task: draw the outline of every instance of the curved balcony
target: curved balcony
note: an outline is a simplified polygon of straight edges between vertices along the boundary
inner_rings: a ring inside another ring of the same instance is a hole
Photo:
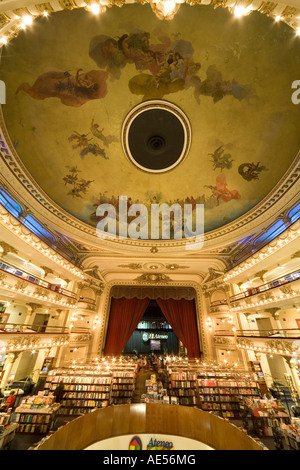
[[[250,288],[243,292],[230,297],[230,302],[232,303],[237,301],[242,300],[251,296],[266,292],[270,290],[290,283],[300,278],[300,270],[298,270],[293,272],[279,278],[275,280],[268,282],[257,287]]]
[[[75,266],[81,268],[80,266],[77,266],[75,253],[63,242],[60,236],[49,231],[46,227],[30,214],[26,214],[23,206],[18,202],[0,185],[0,205],[16,220],[46,244],[50,248],[62,256],[62,257]],[[5,146],[3,142],[0,143]]]
[[[250,350],[257,352],[279,355],[290,357],[296,357],[300,352],[300,332],[298,328],[293,329],[280,329],[258,330],[238,330],[234,332],[229,330],[220,330],[214,333],[214,342],[215,344],[232,346],[234,343],[238,349]]]
[[[229,307],[228,303],[226,299],[222,299],[224,300],[217,300],[210,303],[210,313],[223,313],[228,312],[229,308]]]
[[[237,312],[246,310],[248,311],[262,309],[269,307],[290,308],[297,299],[299,300],[300,292],[300,271],[296,271],[282,277],[254,288],[248,290],[231,298],[230,302],[231,304],[230,312]],[[293,286],[289,285],[293,282]]]
[[[77,308],[81,310],[95,311],[96,309],[96,304],[95,299],[93,299],[88,297],[80,296],[77,303]]]
[[[33,351],[37,349],[43,349],[51,347],[64,346],[70,343],[88,342],[91,339],[90,328],[79,327],[73,328],[43,325],[36,325],[14,324],[7,323],[0,328],[0,353],[19,352],[29,350]]]
[[[0,259],[0,271],[5,272],[11,275],[35,285],[44,288],[56,293],[70,298],[76,300],[76,293],[63,288],[59,285],[53,284],[35,276],[34,276],[27,272],[16,267],[11,264],[7,264],[7,263]]]

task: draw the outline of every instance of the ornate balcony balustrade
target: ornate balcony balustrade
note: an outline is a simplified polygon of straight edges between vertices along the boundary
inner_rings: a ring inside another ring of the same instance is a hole
[[[37,277],[19,268],[7,263],[0,259],[0,272],[4,272],[8,274],[21,279],[27,282],[59,294],[70,298],[76,300],[77,297],[75,293],[64,288],[57,284],[54,284]]]
[[[83,342],[89,342],[91,339],[90,329],[81,327],[72,328],[51,326],[12,324],[6,324],[4,327],[0,328],[0,353],[30,351],[34,351],[40,349],[47,349],[47,348],[64,346],[70,344],[74,345]]]
[[[227,300],[225,299],[221,300],[217,300],[210,303],[210,313],[219,313],[226,312],[229,310],[229,306]]]
[[[234,296],[230,297],[230,302],[232,303],[249,297],[255,295],[274,289],[278,287],[283,286],[299,279],[300,279],[300,270],[298,270],[293,272],[274,280],[253,288],[249,288],[245,291]]]
[[[235,345],[238,349],[252,351],[257,353],[261,353],[285,356],[290,357],[297,357],[300,353],[300,333],[299,329],[284,329],[278,330],[238,330],[234,332],[227,330],[220,330],[215,332],[214,339],[215,345],[219,345],[231,349]]]

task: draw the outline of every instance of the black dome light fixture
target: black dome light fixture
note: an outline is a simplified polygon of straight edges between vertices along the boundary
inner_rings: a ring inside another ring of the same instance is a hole
[[[124,152],[129,161],[142,171],[153,173],[163,173],[172,170],[185,160],[189,150],[191,141],[191,129],[189,121],[183,111],[177,106],[172,103],[161,100],[151,100],[142,103],[133,108],[125,118],[122,129],[122,144]]]

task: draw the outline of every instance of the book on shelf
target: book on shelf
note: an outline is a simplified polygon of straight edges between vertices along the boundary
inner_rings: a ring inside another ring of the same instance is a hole
[[[2,412],[4,413],[0,413],[0,425],[2,426],[6,426],[10,423],[11,419],[11,415],[10,413]]]

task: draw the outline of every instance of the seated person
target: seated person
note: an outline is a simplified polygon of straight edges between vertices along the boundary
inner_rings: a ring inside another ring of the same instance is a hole
[[[15,392],[13,391],[11,391],[9,396],[6,398],[5,402],[1,405],[0,410],[1,412],[6,411],[10,408],[12,408],[14,404],[16,399]]]

